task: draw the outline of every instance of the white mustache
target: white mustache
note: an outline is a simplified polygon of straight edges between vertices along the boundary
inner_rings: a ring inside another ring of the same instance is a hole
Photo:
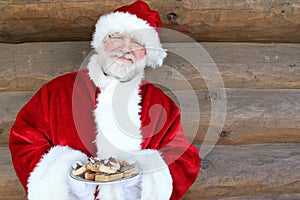
[[[112,52],[110,56],[119,58],[123,58],[133,61],[131,62],[135,62],[135,57],[130,53],[124,53],[120,51],[116,51],[118,52]]]

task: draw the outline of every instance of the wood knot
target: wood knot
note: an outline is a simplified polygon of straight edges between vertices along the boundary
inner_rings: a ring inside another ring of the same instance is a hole
[[[230,131],[222,131],[219,135],[219,137],[224,138],[224,137],[228,137],[230,135]]]
[[[217,100],[218,98],[218,93],[216,92],[210,92],[206,94],[206,99],[211,100]]]
[[[292,68],[292,67],[296,67],[296,64],[289,64],[288,66]]]
[[[174,24],[178,23],[175,21],[177,21],[178,15],[177,14],[172,12],[173,13],[168,13],[166,17],[167,17],[167,19],[170,23]]]
[[[200,168],[202,170],[208,170],[211,166],[211,161],[205,158],[204,157],[201,161]]]

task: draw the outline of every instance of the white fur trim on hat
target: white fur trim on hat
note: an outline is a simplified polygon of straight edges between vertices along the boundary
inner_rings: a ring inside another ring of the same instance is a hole
[[[112,13],[101,16],[96,24],[95,30],[91,44],[94,49],[99,53],[97,50],[99,46],[109,34],[116,33],[116,32],[121,33],[125,33],[133,36],[143,44],[145,45],[146,51],[146,65],[154,68],[163,64],[163,60],[167,55],[166,50],[162,46],[158,34],[153,27],[152,27],[145,21],[139,18],[135,15],[129,13],[119,12]]]

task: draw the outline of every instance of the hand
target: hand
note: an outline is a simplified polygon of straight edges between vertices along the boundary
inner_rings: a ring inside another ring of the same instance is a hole
[[[99,188],[99,193],[98,198],[101,199],[112,200],[110,199],[129,200],[134,200],[141,199],[141,177],[139,176],[131,180],[126,181],[126,182],[115,184],[101,185]]]
[[[77,181],[70,177],[69,177],[68,181],[68,185],[70,196],[69,200],[93,200],[96,187],[95,185],[88,184]],[[76,163],[80,164],[82,163],[78,162]],[[76,167],[76,164],[75,165]]]
[[[139,176],[120,184],[122,188],[122,192],[124,197],[124,199],[140,199],[141,197],[141,177],[139,174]]]

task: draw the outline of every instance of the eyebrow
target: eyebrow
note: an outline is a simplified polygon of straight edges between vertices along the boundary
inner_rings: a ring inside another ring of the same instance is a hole
[[[121,37],[119,38],[125,37],[129,37],[131,40],[131,42],[135,43],[144,48],[145,48],[145,44],[143,44],[137,39],[129,34],[123,34],[116,32],[117,33],[108,34],[105,40],[104,41],[108,38],[115,37]]]

